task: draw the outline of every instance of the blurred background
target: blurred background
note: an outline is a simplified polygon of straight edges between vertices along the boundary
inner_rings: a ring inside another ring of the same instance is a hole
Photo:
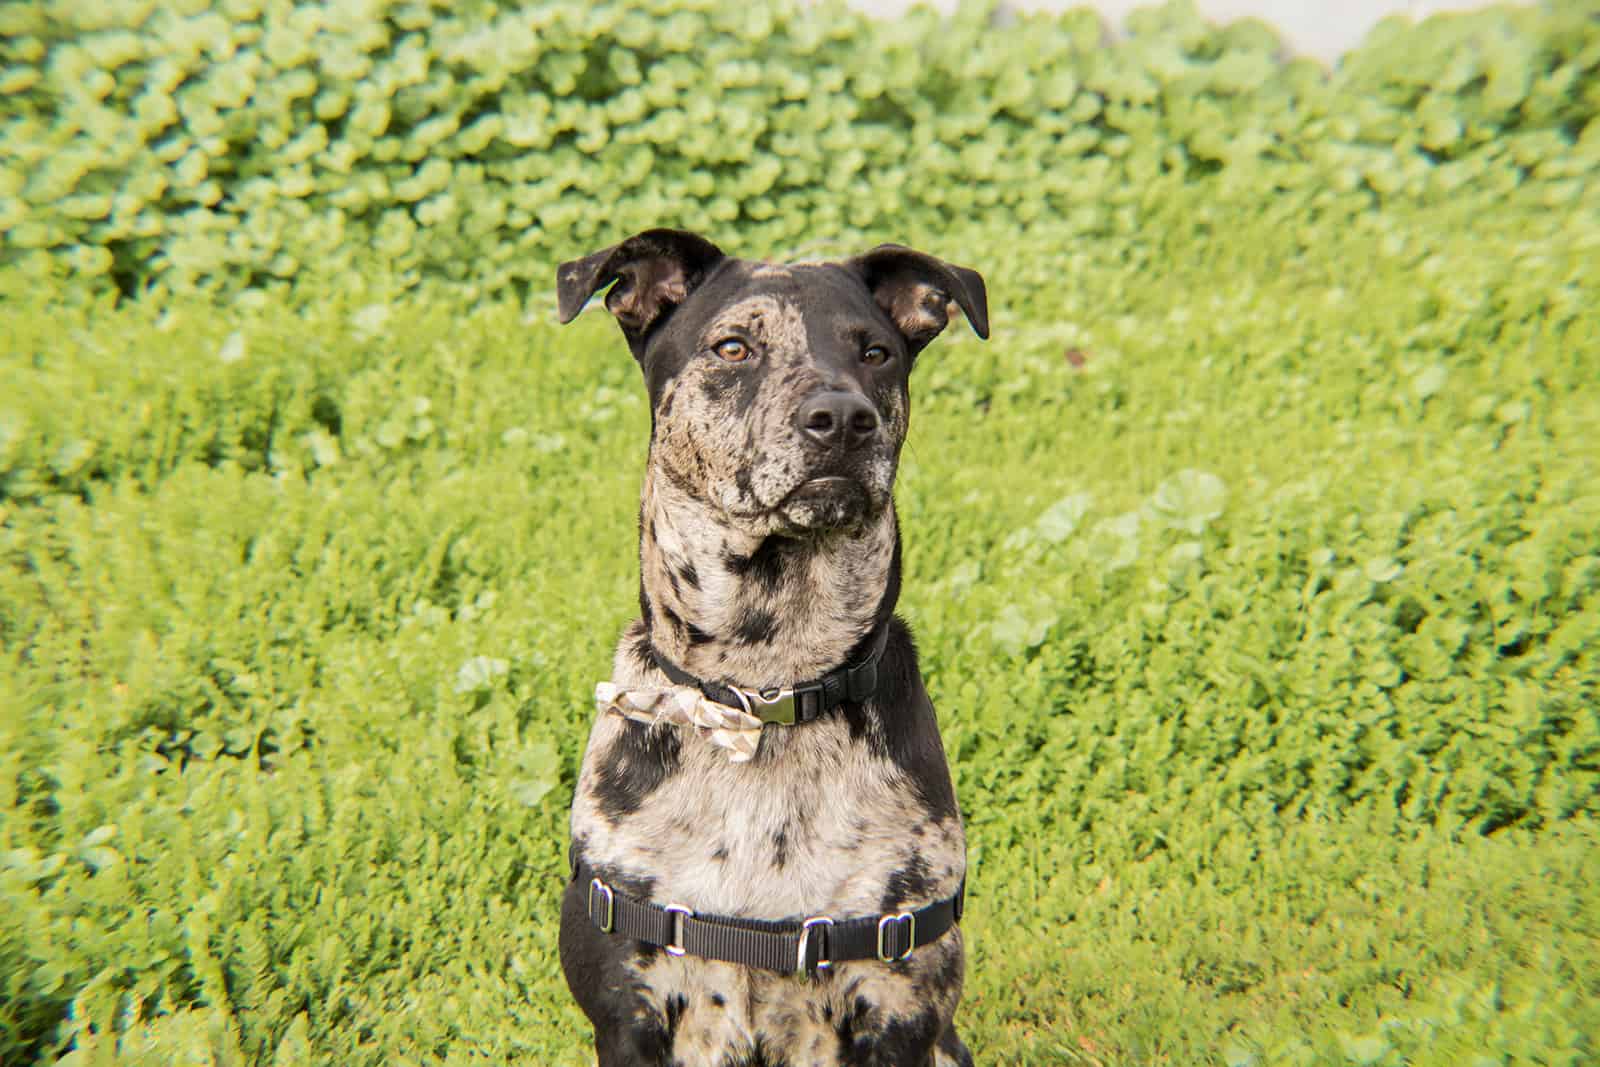
[[[1400,15],[1413,19],[1440,13],[1490,6],[1480,0],[1197,0],[1195,7],[1205,17],[1222,24],[1246,17],[1265,20],[1279,33],[1285,46],[1296,53],[1331,62],[1356,45],[1381,19]],[[1069,0],[1006,0],[995,9],[1001,19],[1020,11],[1060,11],[1087,6],[1101,14],[1111,27],[1119,27],[1127,15],[1142,5],[1133,0],[1102,0],[1088,5]],[[913,0],[850,0],[852,7],[878,17],[898,16],[913,6]],[[933,0],[926,5],[947,13],[956,9],[959,0]]]
[[[694,228],[741,257],[842,256],[896,240],[982,272],[990,293],[992,340],[952,327],[919,359],[896,499],[906,549],[904,594],[969,830],[968,975],[960,1025],[979,1062],[1052,1065],[1590,1065],[1600,1053],[1600,108],[1600,2],[1568,0],[1383,20],[1380,4],[1166,4],[1055,11],[979,2],[876,19],[841,1],[45,0],[0,4],[0,1065],[590,1064],[588,1032],[559,975],[555,946],[569,795],[616,635],[637,610],[636,506],[651,423],[637,369],[603,310],[555,324],[554,265],[655,225]]]

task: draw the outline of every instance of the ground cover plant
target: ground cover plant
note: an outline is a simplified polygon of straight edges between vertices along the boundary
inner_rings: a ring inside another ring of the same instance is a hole
[[[552,262],[659,221],[702,228],[736,254],[846,254],[894,238],[983,269],[995,306],[991,344],[952,335],[914,375],[916,415],[897,490],[908,555],[902,610],[916,629],[970,830],[966,1033],[981,1061],[1044,1064],[1591,1063],[1600,1053],[1600,664],[1600,372],[1600,11],[1590,2],[1386,26],[1334,72],[1280,60],[1264,26],[1207,27],[1181,5],[1141,14],[1129,40],[1105,47],[1088,15],[998,21],[987,8],[872,25],[839,9],[679,1],[649,5],[229,2],[9,5],[0,14],[0,1063],[587,1064],[586,1032],[554,959],[566,808],[597,681],[636,592],[632,521],[648,423],[641,386],[603,315],[554,326]]]

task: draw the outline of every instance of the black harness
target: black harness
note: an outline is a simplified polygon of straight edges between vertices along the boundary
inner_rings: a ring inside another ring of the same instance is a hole
[[[599,931],[659,946],[672,956],[687,955],[806,976],[837,963],[876,959],[890,963],[909,959],[916,948],[932,943],[958,923],[964,908],[964,881],[954,896],[913,910],[845,920],[820,915],[801,921],[772,921],[701,915],[677,905],[662,906],[635,900],[607,883],[584,861],[572,863],[572,880],[587,883],[587,915]]]

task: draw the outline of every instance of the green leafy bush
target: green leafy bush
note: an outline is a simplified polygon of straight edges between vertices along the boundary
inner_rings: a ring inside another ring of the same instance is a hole
[[[346,4],[16,5],[3,9],[0,435],[0,1063],[589,1063],[585,1033],[554,956],[566,806],[599,678],[636,591],[633,514],[648,420],[636,373],[603,314],[554,327],[550,264],[638,226],[701,225],[738,253],[847,252],[878,238],[908,240],[982,269],[993,293],[993,341],[943,337],[915,373],[917,417],[898,485],[908,571],[905,594],[971,831],[967,1036],[983,1060],[1038,1064],[1591,1063],[1600,1026],[1600,551],[1600,422],[1595,8],[1580,3],[1386,26],[1332,75],[1278,59],[1262,26],[1206,27],[1182,6],[1141,14],[1129,41],[1105,47],[1087,15],[990,26],[986,9],[873,25],[832,7]]]
[[[665,219],[767,248],[793,248],[846,229],[938,232],[950,218],[1011,225],[1067,216],[1091,233],[1162,180],[1219,174],[1218,190],[1273,190],[1314,211],[1328,202],[1508,195],[1538,177],[1532,198],[1554,209],[1594,203],[1588,176],[1600,162],[1600,38],[1592,3],[1566,3],[1551,11],[1502,9],[1410,27],[1390,23],[1330,77],[1312,62],[1277,63],[1275,38],[1257,22],[1213,29],[1183,4],[1140,13],[1129,41],[1107,48],[1092,13],[994,23],[983,4],[947,22],[928,13],[877,25],[834,4],[805,7],[746,0],[502,4],[383,0],[328,5],[269,0],[122,1],[98,4],[13,4],[0,11],[0,257],[35,273],[58,269],[127,291],[344,284],[377,267],[408,283],[459,282],[471,295],[544,284],[546,264],[570,251]]]

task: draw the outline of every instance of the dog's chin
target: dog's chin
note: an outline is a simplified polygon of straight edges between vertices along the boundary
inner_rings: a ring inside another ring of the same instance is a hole
[[[865,527],[881,506],[863,483],[856,479],[837,475],[813,478],[803,483],[788,495],[776,511],[787,533],[797,536],[821,534],[833,531],[849,531]]]

